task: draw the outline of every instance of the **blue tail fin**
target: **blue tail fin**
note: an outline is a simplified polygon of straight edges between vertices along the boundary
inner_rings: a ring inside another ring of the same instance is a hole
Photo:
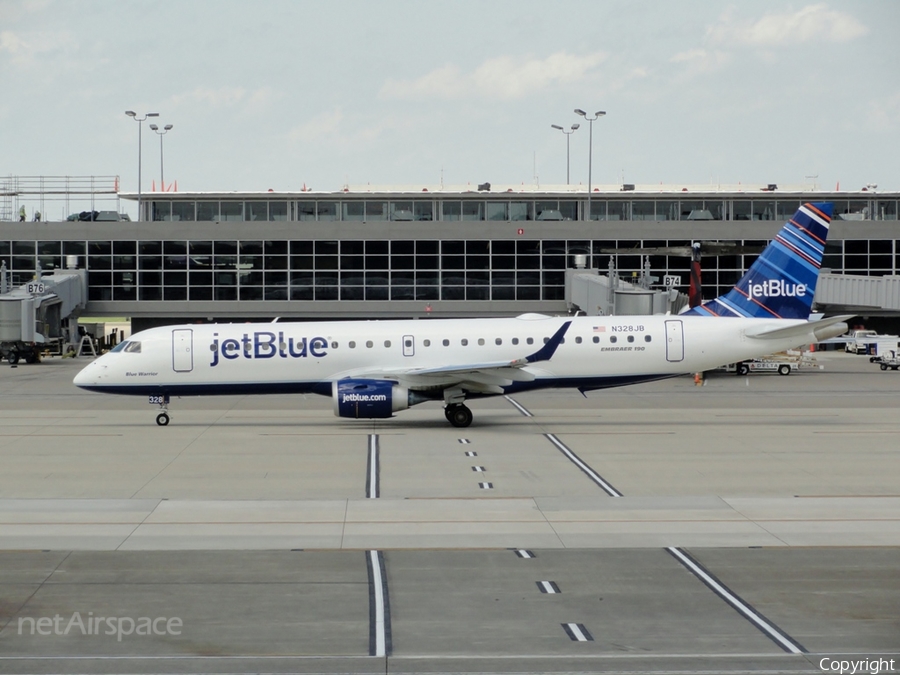
[[[808,203],[803,205],[785,225],[741,279],[729,293],[685,312],[689,315],[768,318],[808,319],[812,305],[833,209],[833,203]]]

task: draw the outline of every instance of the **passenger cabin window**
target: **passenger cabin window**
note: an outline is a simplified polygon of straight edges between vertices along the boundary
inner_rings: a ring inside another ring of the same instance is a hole
[[[430,339],[424,339],[423,342],[423,346],[426,347],[430,347],[431,343]]]
[[[357,346],[356,345],[355,341],[349,341],[348,346],[349,348],[353,349]]]
[[[366,342],[366,347],[368,348],[372,348],[373,346],[373,342],[370,340]]]
[[[645,335],[644,338],[645,342],[651,342],[652,339],[650,335]]]
[[[390,348],[391,346],[391,341],[389,340],[385,340],[384,343],[385,348]]]
[[[495,344],[498,345],[502,345],[502,339],[500,338],[496,338],[495,340]]]
[[[462,340],[461,338],[461,345],[463,346],[467,346],[468,344],[468,339],[463,338]]]
[[[598,344],[599,342],[600,341],[598,336],[593,336],[592,341],[594,342],[592,343]]]
[[[616,343],[617,341],[617,337],[615,336],[610,336],[610,343]]]
[[[581,336],[577,336],[575,339],[575,343],[577,344],[581,344],[583,340]]]
[[[478,340],[478,344],[479,346],[483,346],[485,345],[485,341],[483,338],[479,338]]]
[[[517,345],[519,344],[519,340],[517,337],[513,337],[511,341],[513,345]]]
[[[526,342],[528,345],[532,345],[534,341],[535,340],[531,337],[526,338]]]
[[[332,349],[337,349],[338,347],[338,342],[336,341],[332,341],[331,346]]]
[[[629,335],[628,337],[627,335],[627,340],[629,343],[633,343],[634,341],[634,337],[633,335]]]
[[[443,339],[442,342],[443,346],[447,347],[450,343],[449,339]]]

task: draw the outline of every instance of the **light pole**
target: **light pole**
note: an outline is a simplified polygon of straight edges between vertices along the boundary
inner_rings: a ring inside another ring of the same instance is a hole
[[[561,126],[553,124],[550,126],[553,128],[562,131],[566,135],[567,151],[567,186],[570,182],[569,161],[570,154],[569,149],[569,136],[577,130],[581,126],[576,123],[571,126],[571,130],[567,131]]]
[[[160,114],[153,112],[148,112],[142,117],[137,117],[135,112],[129,110],[124,113],[139,123],[139,148],[138,171],[138,221],[141,220],[142,199],[141,178],[141,136],[142,122],[151,117],[158,117]]]
[[[591,201],[592,179],[592,122],[597,119],[606,115],[606,111],[597,111],[594,115],[594,117],[587,117],[587,113],[580,109],[575,109],[574,112],[589,121],[589,167],[588,188],[587,211],[587,220],[591,220]]]
[[[149,128],[155,132],[159,136],[160,142],[160,161],[161,183],[160,190],[164,192],[165,191],[164,182],[164,172],[163,139],[164,135],[173,128],[172,124],[166,124],[161,132],[156,124],[150,124]]]

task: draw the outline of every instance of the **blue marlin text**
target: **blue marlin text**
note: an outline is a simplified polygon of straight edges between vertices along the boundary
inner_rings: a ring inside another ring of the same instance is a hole
[[[251,334],[244,333],[240,339],[233,338],[219,339],[218,333],[214,333],[211,346],[212,356],[211,367],[218,365],[221,359],[233,360],[242,357],[248,359],[291,358],[305,358],[309,356],[321,358],[326,356],[327,341],[324,337],[300,338],[288,337],[286,341],[283,332],[258,331]]]

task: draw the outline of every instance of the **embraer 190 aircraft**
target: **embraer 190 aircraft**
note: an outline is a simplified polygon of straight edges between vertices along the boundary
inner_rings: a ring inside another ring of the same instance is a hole
[[[169,424],[168,405],[171,396],[295,393],[313,393],[332,397],[337,416],[361,419],[385,418],[419,403],[442,400],[447,420],[455,427],[467,427],[473,420],[465,399],[547,388],[573,388],[586,391],[650,381],[704,370],[836,336],[846,331],[845,316],[810,322],[809,317],[832,212],[832,204],[803,204],[730,293],[678,315],[550,317],[531,313],[514,318],[187,325],[142,330],[84,368],[73,381],[80,388],[98,392],[149,396],[150,403],[159,406],[157,425]]]

